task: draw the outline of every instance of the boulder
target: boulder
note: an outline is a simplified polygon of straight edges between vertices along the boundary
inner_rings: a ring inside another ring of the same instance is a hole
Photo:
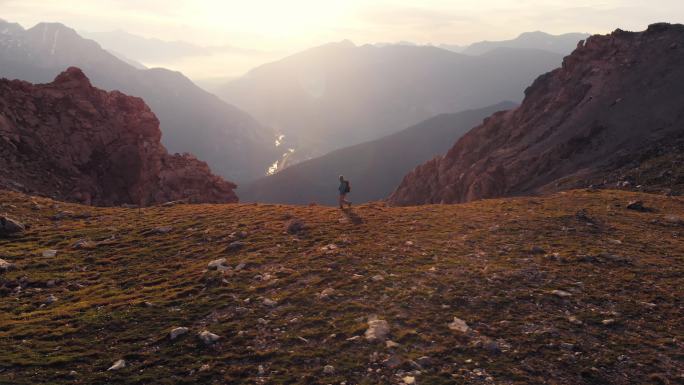
[[[370,342],[382,342],[386,340],[389,333],[390,329],[388,322],[384,320],[378,319],[372,319],[368,321],[368,327],[365,333],[365,338]]]
[[[0,236],[8,236],[22,234],[25,230],[25,226],[18,221],[7,216],[0,216]]]

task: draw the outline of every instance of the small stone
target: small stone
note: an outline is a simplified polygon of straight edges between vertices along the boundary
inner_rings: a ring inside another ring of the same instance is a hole
[[[153,233],[158,234],[166,234],[171,232],[172,230],[173,232],[173,227],[169,226],[163,226],[165,227],[160,227],[153,230]]]
[[[172,329],[170,333],[169,334],[170,340],[174,340],[180,336],[188,333],[189,332],[189,328],[185,327],[177,327],[173,329]]]
[[[407,241],[406,240],[405,245],[410,247],[413,246],[414,246],[414,242],[412,241]]]
[[[387,336],[389,333],[389,325],[387,321],[378,319],[373,319],[368,322],[368,328],[365,333],[365,339],[371,342],[382,341],[386,340]]]
[[[239,263],[235,268],[236,272],[237,271],[243,270],[246,266],[246,264],[244,263]]]
[[[199,337],[205,345],[210,345],[214,343],[220,339],[220,336],[217,335],[206,330],[199,333]]]
[[[242,249],[244,246],[245,248],[245,243],[240,241],[236,241],[232,242],[227,246],[226,251],[236,251]]]
[[[630,201],[627,205],[627,209],[638,211],[647,211],[647,209],[644,205],[643,201],[635,200],[634,201]]]
[[[415,377],[411,376],[406,376],[402,378],[404,379],[403,380],[404,384],[408,385],[412,385],[416,383],[416,381]]]
[[[207,266],[209,270],[219,270],[224,269],[228,267],[226,264],[227,262],[226,258],[220,258],[209,262]]]
[[[58,299],[55,295],[51,294],[47,297],[45,304],[51,304],[58,301]]]
[[[97,247],[97,243],[86,239],[81,239],[74,243],[72,247],[74,249],[84,249],[88,250],[93,249]]]
[[[326,374],[334,374],[335,370],[335,368],[331,365],[326,365],[323,370],[323,373]]]
[[[300,233],[304,231],[306,227],[304,223],[301,220],[297,219],[293,219],[289,221],[288,221],[285,226],[286,231],[290,234],[296,234]]]
[[[378,274],[379,275],[376,275],[371,278],[372,280],[377,282],[385,280],[383,276]]]
[[[546,254],[546,251],[542,248],[538,246],[534,246],[530,249],[530,253],[533,254]]]
[[[264,305],[269,306],[273,306],[277,305],[277,301],[275,301],[271,299],[268,298],[264,298],[263,303]]]
[[[264,365],[259,365],[258,368],[258,375],[263,376],[265,374],[265,370],[263,366]]]
[[[431,366],[433,362],[432,358],[428,356],[423,356],[416,359],[416,363],[420,365],[423,368],[427,368]]]
[[[319,294],[319,298],[322,299],[328,298],[328,297],[332,296],[335,292],[336,291],[332,288],[326,288]]]
[[[56,250],[46,250],[42,252],[42,256],[46,258],[52,258],[56,256],[58,251]]]
[[[396,348],[400,346],[401,345],[391,340],[387,340],[386,343],[385,342],[387,348]]]
[[[199,368],[199,372],[203,372],[208,370],[210,369],[210,365],[208,364],[204,364]]]
[[[569,322],[576,325],[582,325],[583,323],[583,322],[579,320],[576,316],[569,316],[568,319]]]
[[[15,265],[3,259],[0,259],[0,271],[7,271],[11,270],[15,268]]]
[[[614,319],[605,319],[600,322],[604,325],[607,326],[608,326],[612,325],[616,323],[616,320]]]
[[[388,368],[393,369],[397,368],[402,365],[403,361],[398,355],[392,355],[386,359],[382,361],[383,366],[387,367]]]
[[[572,294],[566,291],[562,290],[554,290],[550,293],[558,297],[564,298],[573,296],[572,295]]]
[[[453,317],[453,322],[449,323],[448,326],[451,330],[460,332],[461,333],[467,333],[471,330],[470,328],[465,321],[457,317]]]
[[[108,371],[117,370],[121,369],[126,367],[126,361],[122,359],[115,361],[114,363],[111,367],[107,369]]]
[[[561,349],[570,351],[574,350],[574,344],[564,342],[560,344],[560,347]]]
[[[6,216],[0,216],[0,236],[4,236],[17,235],[25,231],[25,226],[18,221]]]

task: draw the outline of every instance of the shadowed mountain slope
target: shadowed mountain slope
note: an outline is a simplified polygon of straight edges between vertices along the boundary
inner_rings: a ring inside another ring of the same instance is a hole
[[[86,72],[95,86],[108,90],[119,90],[127,94],[142,97],[160,119],[163,136],[162,141],[172,152],[190,152],[207,161],[217,173],[239,182],[253,179],[264,175],[267,168],[278,156],[273,144],[274,136],[271,130],[261,125],[246,113],[195,86],[192,82],[180,73],[158,68],[146,70],[137,69],[112,55],[93,41],[81,38],[74,30],[57,23],[41,23],[27,30],[18,25],[0,21],[0,76],[12,79],[19,79],[37,83],[48,82],[69,66],[76,66]]]
[[[295,152],[289,159],[299,161],[322,155],[333,150],[380,138],[440,114],[486,107],[505,100],[518,101],[522,98],[524,88],[537,76],[558,66],[562,60],[562,55],[543,51],[513,49],[497,50],[481,56],[468,56],[433,47],[400,45],[378,46],[368,45],[360,46],[347,41],[317,47],[256,68],[217,91],[219,96],[245,110],[284,136],[282,149],[294,148]]]
[[[242,201],[251,201],[296,204],[307,204],[313,202],[332,205],[337,204],[337,194],[338,175],[342,174],[351,181],[353,190],[350,199],[357,203],[383,199],[391,193],[404,175],[416,166],[449,149],[453,142],[494,112],[514,108],[515,104],[507,101],[487,108],[437,116],[394,134],[372,141],[334,151],[321,157],[302,162],[240,188],[239,193]]]
[[[159,121],[142,99],[125,95],[117,91],[107,92],[93,87],[80,69],[71,67],[56,78],[52,83],[36,85],[17,80],[0,80],[0,188],[13,189],[64,200],[100,205],[138,204],[145,205],[178,200],[221,203],[238,201],[233,189],[237,186],[212,174],[207,164],[188,154],[170,156],[160,142]]]
[[[609,35],[592,36],[563,61],[563,67],[539,77],[526,91],[525,100],[519,108],[508,112],[495,114],[459,140],[445,156],[434,159],[410,172],[389,199],[392,204],[401,205],[462,202],[476,199],[554,191],[582,186],[634,186],[655,191],[678,194],[684,191],[684,91],[684,25],[656,24],[639,33],[618,30]]]

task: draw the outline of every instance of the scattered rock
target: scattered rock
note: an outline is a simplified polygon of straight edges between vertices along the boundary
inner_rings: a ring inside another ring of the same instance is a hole
[[[51,304],[58,301],[58,299],[55,295],[51,294],[47,297],[47,298],[45,302],[47,304]]]
[[[470,328],[465,321],[457,317],[453,317],[453,322],[449,323],[448,326],[451,330],[460,332],[461,333],[467,333],[471,330]]]
[[[298,234],[302,232],[306,229],[304,222],[298,219],[291,219],[286,223],[285,227],[286,231],[290,234]]]
[[[74,243],[72,246],[73,249],[84,249],[88,250],[93,249],[97,247],[97,243],[86,239],[81,239]]]
[[[427,356],[422,356],[415,360],[415,362],[423,368],[427,368],[431,366],[433,363],[433,361],[431,357]]]
[[[608,326],[612,325],[616,323],[616,320],[614,319],[605,319],[600,322],[604,325],[607,326]]]
[[[561,298],[571,297],[572,295],[572,294],[566,291],[562,290],[554,290],[550,292],[552,293],[551,294]]]
[[[534,246],[530,249],[530,253],[533,254],[546,254],[546,251],[542,248],[538,246]]]
[[[264,305],[269,306],[275,306],[277,305],[277,301],[268,298],[264,298],[263,303]]]
[[[56,250],[46,250],[42,252],[42,256],[46,258],[52,258],[56,256],[58,251]]]
[[[575,325],[581,325],[584,323],[575,316],[570,316],[567,318],[569,322]]]
[[[171,340],[174,340],[179,337],[189,332],[189,328],[185,327],[176,327],[170,331],[169,336]]]
[[[15,265],[3,259],[0,259],[0,271],[7,271],[11,270],[15,268]]]
[[[326,365],[323,369],[323,373],[328,375],[336,373],[335,372],[335,368],[331,365]]]
[[[115,361],[114,363],[111,367],[107,369],[109,371],[122,369],[126,367],[126,361],[122,359]]]
[[[199,372],[203,372],[209,370],[211,368],[209,364],[204,364],[199,368]]]
[[[403,361],[398,355],[394,354],[382,361],[383,366],[387,367],[388,368],[393,369],[397,368],[403,364]]]
[[[385,342],[387,348],[396,348],[400,346],[401,345],[391,340],[387,340],[386,343]]]
[[[326,288],[319,294],[319,298],[322,299],[328,298],[328,297],[332,296],[335,292],[336,291],[332,288]]]
[[[169,226],[165,226],[163,227],[155,228],[152,232],[155,234],[167,234],[173,231],[173,227]]]
[[[626,208],[631,210],[644,212],[653,211],[652,209],[645,206],[643,201],[637,200],[633,201],[629,201],[626,207]]]
[[[381,341],[385,341],[389,332],[389,325],[387,321],[378,319],[372,319],[368,321],[368,328],[365,333],[365,339],[371,342]]]
[[[377,282],[385,280],[383,276],[378,274],[379,275],[376,275],[371,278],[372,280]]]
[[[26,229],[25,225],[9,217],[5,216],[0,216],[0,236],[8,236],[21,234]]]
[[[666,215],[664,218],[664,220],[668,223],[674,224],[677,225],[684,225],[684,219],[681,218],[681,217],[674,215]]]
[[[206,345],[211,345],[213,344],[221,338],[217,335],[206,330],[204,330],[198,334],[198,336],[202,342]]]
[[[321,248],[321,251],[325,252],[327,254],[335,253],[333,252],[338,249],[338,246],[334,244],[329,244]]]
[[[229,269],[230,267],[226,265],[227,261],[226,258],[220,258],[209,262],[207,266],[209,270],[216,270],[223,271]]]
[[[408,385],[412,385],[416,383],[416,381],[415,377],[411,376],[406,376],[402,378],[404,379],[403,380],[404,384]]]
[[[263,376],[265,374],[265,370],[263,366],[264,365],[259,365],[258,368],[258,375]]]
[[[245,243],[240,241],[236,241],[232,242],[226,247],[226,251],[236,251],[242,249],[244,246],[245,248]]]

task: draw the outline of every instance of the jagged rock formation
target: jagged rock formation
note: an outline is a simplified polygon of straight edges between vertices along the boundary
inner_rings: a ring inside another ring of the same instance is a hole
[[[58,23],[40,23],[33,27],[25,30],[19,25],[0,21],[0,77],[23,80],[35,83],[45,83],[50,81],[66,68],[73,66],[80,68],[87,74],[93,85],[104,90],[118,90],[129,95],[142,97],[161,122],[164,146],[173,152],[190,152],[207,162],[217,174],[239,183],[262,177],[270,165],[281,157],[281,149],[275,149],[273,131],[257,122],[248,114],[199,88],[181,73],[161,68],[141,70],[122,61],[103,49],[94,41],[82,38],[75,30]]]
[[[237,198],[233,191],[236,186],[211,173],[207,164],[188,154],[170,155],[160,143],[161,133],[158,120],[142,99],[125,95],[117,91],[107,92],[93,87],[81,69],[71,67],[56,78],[53,83],[38,85],[16,80],[0,80],[0,188],[11,189],[94,205],[149,204],[184,199],[194,202],[236,202]]]
[[[640,186],[644,189],[679,194],[684,186],[684,160],[677,148],[682,148],[684,129],[684,25],[653,24],[646,31],[638,33],[617,30],[610,35],[590,37],[565,59],[562,67],[539,77],[526,91],[526,97],[519,109],[494,115],[460,139],[446,155],[430,161],[409,173],[388,200],[396,205],[463,202],[483,198],[537,193],[586,186]]]

